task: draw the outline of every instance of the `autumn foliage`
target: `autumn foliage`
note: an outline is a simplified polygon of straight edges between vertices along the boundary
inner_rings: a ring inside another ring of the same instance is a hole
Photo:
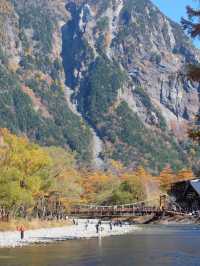
[[[195,178],[193,172],[189,169],[184,169],[178,172],[179,173],[174,173],[170,167],[171,166],[167,166],[161,171],[160,175],[155,177],[155,178],[159,185],[160,189],[166,191],[166,192],[170,190],[172,185],[179,182],[191,180]]]
[[[0,3],[0,13],[5,14],[10,14],[11,10],[12,12],[12,7],[11,3],[7,0],[1,0]]]
[[[74,154],[69,151],[56,147],[41,147],[31,142],[25,137],[18,137],[12,134],[6,129],[0,129],[0,217],[6,215],[12,218],[21,217],[37,217],[42,219],[55,217],[62,218],[73,205],[82,204],[121,204],[130,203],[152,199],[155,196],[159,196],[161,192],[170,190],[171,184],[193,178],[193,174],[190,170],[184,169],[178,173],[174,173],[168,165],[158,176],[154,176],[147,171],[142,167],[135,169],[126,169],[120,162],[111,161],[108,169],[104,171],[79,168],[75,159]]]

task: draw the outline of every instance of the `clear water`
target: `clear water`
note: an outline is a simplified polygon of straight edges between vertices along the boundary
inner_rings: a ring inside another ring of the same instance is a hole
[[[79,240],[74,240],[52,244],[44,246],[31,246],[22,248],[10,249],[4,249],[0,250],[0,266],[79,266],[130,266],[134,265],[138,266],[200,266],[200,226],[172,226],[168,227],[164,226],[144,226],[143,230],[127,235],[102,238],[103,239]]]

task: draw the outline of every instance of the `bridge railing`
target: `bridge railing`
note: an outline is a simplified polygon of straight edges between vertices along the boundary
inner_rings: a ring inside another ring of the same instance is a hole
[[[77,206],[73,208],[72,207],[71,214],[74,215],[86,215],[97,216],[101,215],[104,216],[121,215],[132,214],[147,213],[145,214],[157,213],[161,211],[160,208],[159,208],[155,206],[148,206],[131,204],[130,206],[130,204],[125,206],[124,205],[118,206],[87,206],[81,207],[83,206]]]
[[[72,207],[71,210],[70,214],[72,215],[85,216],[90,216],[94,217],[101,216],[111,216],[118,215],[123,216],[127,215],[150,214],[155,213],[153,214],[158,214],[164,211],[180,213],[184,213],[180,206],[176,203],[169,197],[166,195],[161,195],[159,198],[157,197],[150,200],[143,201],[126,204],[118,205],[103,206],[92,204],[86,205],[88,204],[77,205]],[[163,199],[164,196],[165,200],[166,206],[161,205],[161,198]],[[160,202],[160,204],[154,205],[155,202]]]

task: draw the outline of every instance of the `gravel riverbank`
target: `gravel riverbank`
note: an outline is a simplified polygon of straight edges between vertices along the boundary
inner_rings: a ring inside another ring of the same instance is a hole
[[[117,226],[113,226],[111,231],[109,223],[102,223],[102,230],[100,233],[96,233],[96,225],[97,221],[93,220],[89,222],[87,229],[85,220],[80,220],[82,221],[78,221],[78,225],[74,225],[70,226],[54,228],[47,228],[32,230],[25,231],[25,236],[23,240],[20,240],[20,233],[16,231],[12,232],[0,232],[0,248],[4,248],[21,247],[26,245],[35,244],[42,244],[54,242],[58,241],[62,241],[76,239],[80,239],[98,237],[102,237],[114,235],[119,235],[128,233],[140,229],[136,226],[132,225],[124,225],[121,227]]]

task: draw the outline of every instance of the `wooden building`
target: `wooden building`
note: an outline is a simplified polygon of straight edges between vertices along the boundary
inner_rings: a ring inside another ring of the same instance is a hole
[[[176,199],[176,201],[180,207],[181,206],[184,210],[191,211],[196,211],[200,210],[200,179],[194,179],[196,180],[191,180],[179,182],[172,185],[171,191],[172,197],[173,195]]]

